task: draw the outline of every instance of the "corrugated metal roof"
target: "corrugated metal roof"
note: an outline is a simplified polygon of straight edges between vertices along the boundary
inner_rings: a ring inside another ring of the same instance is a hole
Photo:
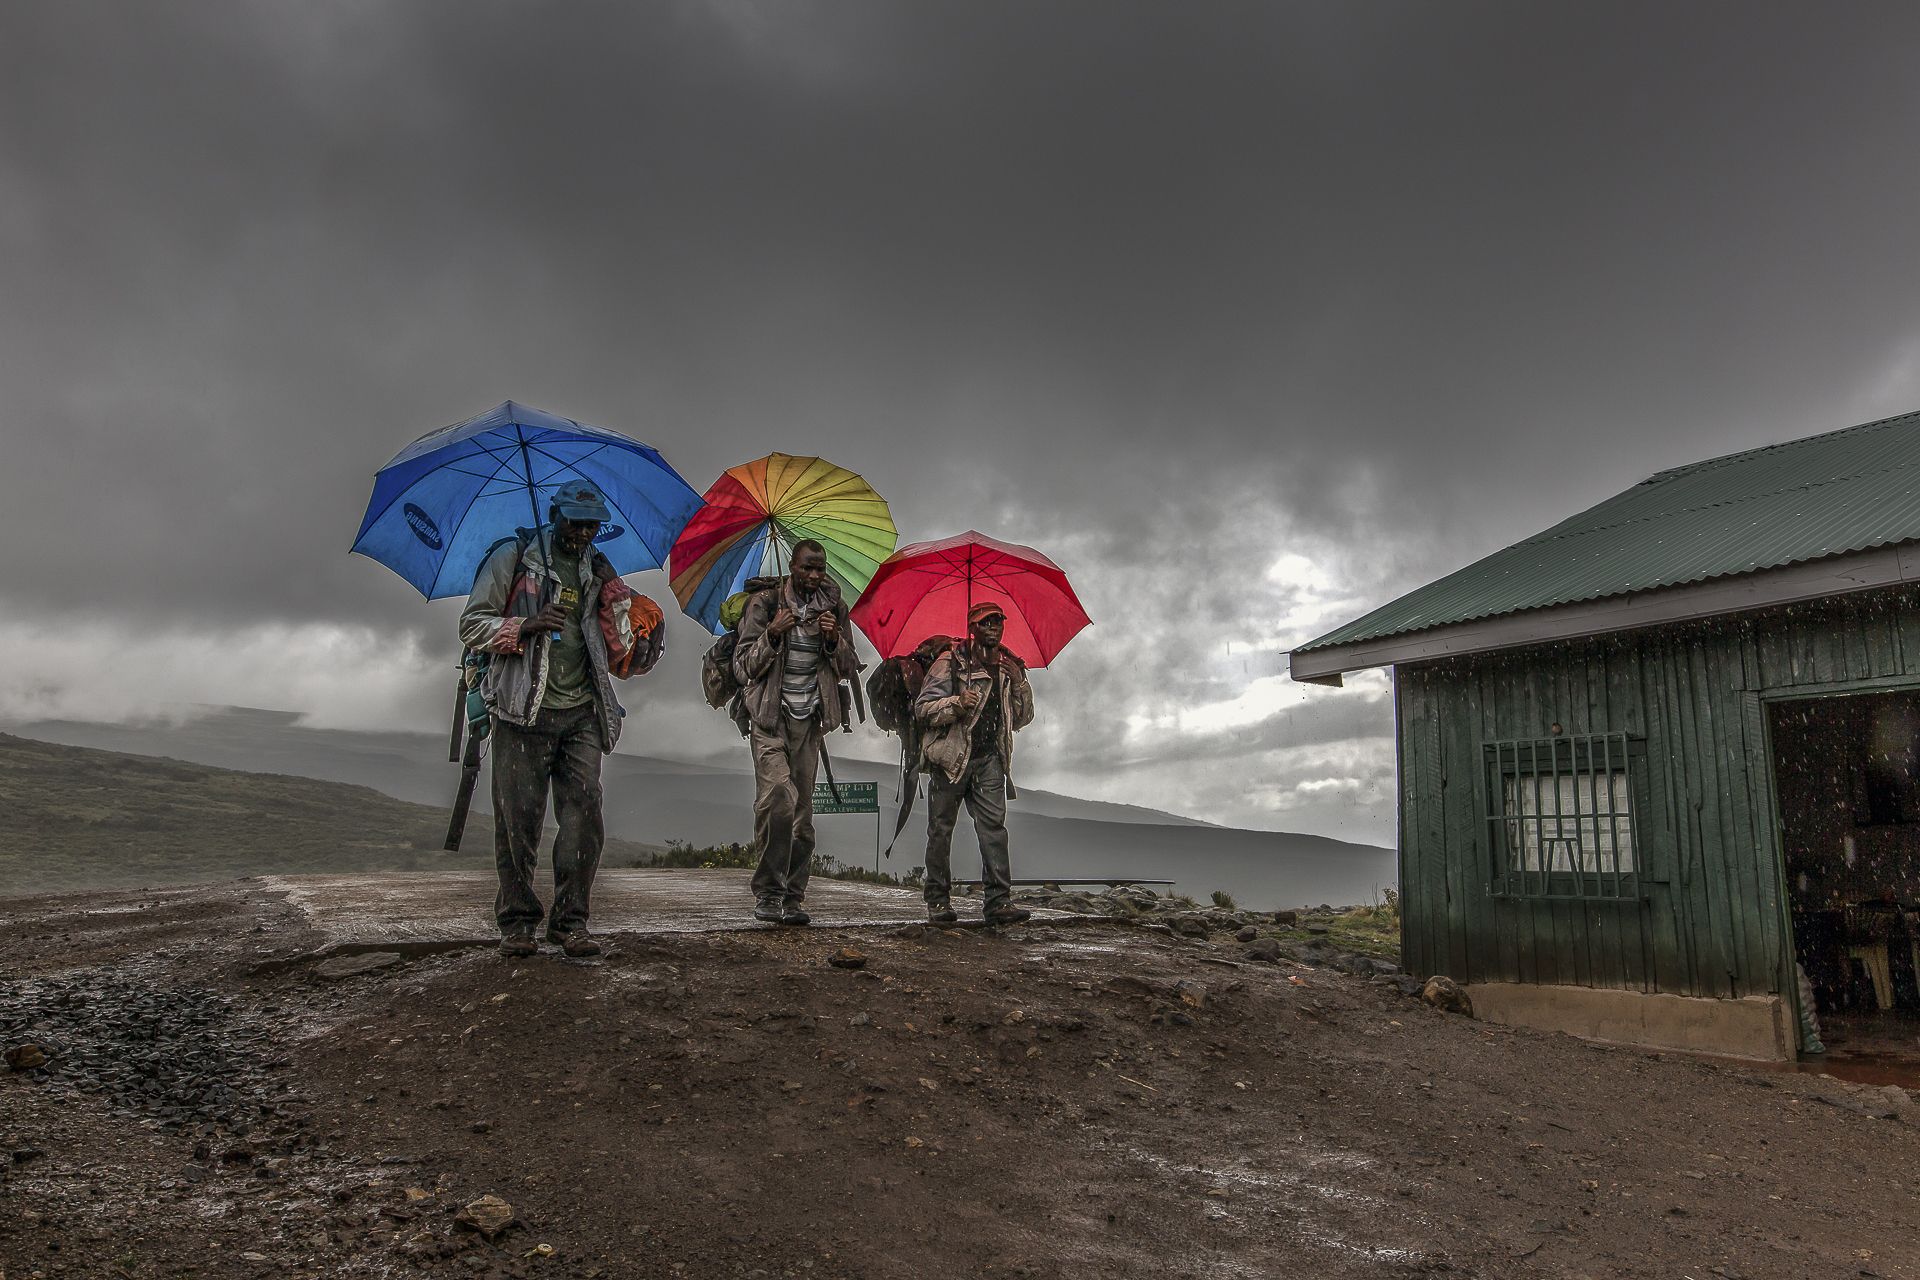
[[[1302,652],[1531,610],[1762,570],[1920,538],[1920,412],[1666,470],[1577,516],[1418,589],[1298,649]]]

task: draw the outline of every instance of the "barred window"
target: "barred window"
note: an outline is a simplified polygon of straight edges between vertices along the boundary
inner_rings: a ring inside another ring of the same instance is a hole
[[[1490,742],[1485,745],[1488,774],[1486,817],[1492,840],[1492,886],[1494,893],[1512,896],[1584,899],[1638,898],[1639,882],[1635,835],[1635,770],[1644,765],[1644,741],[1615,733]]]

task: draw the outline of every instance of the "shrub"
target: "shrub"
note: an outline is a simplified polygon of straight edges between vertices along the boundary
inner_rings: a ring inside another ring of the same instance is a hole
[[[1237,909],[1235,901],[1229,893],[1223,890],[1214,890],[1211,895],[1212,904],[1217,907],[1229,911]]]

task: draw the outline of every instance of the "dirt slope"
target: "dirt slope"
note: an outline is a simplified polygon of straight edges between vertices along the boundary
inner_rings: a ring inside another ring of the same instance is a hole
[[[1240,965],[1207,944],[1111,925],[893,933],[777,931],[624,939],[604,963],[517,962],[473,949],[423,957],[331,981],[306,962],[261,970],[316,941],[281,899],[243,884],[169,892],[0,900],[0,1043],[44,1043],[53,1058],[40,1070],[0,1076],[0,1260],[6,1280],[34,1277],[1379,1276],[1920,1276],[1920,1131],[1821,1100],[1859,1101],[1829,1082],[1589,1045],[1445,1016],[1357,978],[1289,965]],[[458,1223],[460,1208],[488,1192],[511,1204],[516,1224],[492,1241]],[[857,971],[827,963],[849,943],[868,957]]]

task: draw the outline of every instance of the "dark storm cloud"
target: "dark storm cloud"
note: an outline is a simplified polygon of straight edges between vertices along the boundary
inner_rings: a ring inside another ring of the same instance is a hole
[[[977,527],[1045,547],[1071,569],[1100,625],[1049,676],[1057,748],[1240,693],[1248,644],[1280,649],[1668,465],[1920,405],[1919,170],[1911,159],[1920,91],[1907,66],[1920,14],[1907,6],[1046,3],[226,4],[15,4],[0,13],[0,427],[9,449],[0,498],[9,531],[57,530],[60,554],[11,556],[0,580],[7,607],[228,625],[275,620],[444,628],[394,577],[344,553],[377,466],[412,436],[513,397],[655,442],[696,484],[767,449],[822,453],[863,470],[888,495],[907,539]],[[1304,555],[1335,581],[1273,572],[1286,553]],[[1316,736],[1297,716],[1261,731]]]

